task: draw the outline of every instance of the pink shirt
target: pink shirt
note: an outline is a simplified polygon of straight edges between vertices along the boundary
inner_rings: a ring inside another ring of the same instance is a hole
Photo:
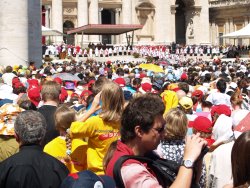
[[[128,188],[146,188],[144,187],[151,188],[162,188],[158,181],[147,169],[143,164],[139,164],[134,163],[123,166],[122,165],[121,172],[122,177],[125,187]]]

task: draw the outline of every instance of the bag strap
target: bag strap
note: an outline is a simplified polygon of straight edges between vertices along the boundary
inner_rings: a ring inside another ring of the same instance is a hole
[[[116,161],[116,162],[114,166],[113,172],[113,176],[116,183],[116,186],[119,188],[125,188],[124,182],[123,182],[121,174],[121,170],[122,164],[126,161],[130,159],[133,159],[139,161],[143,163],[152,164],[153,162],[154,161],[148,158],[139,156],[126,155],[121,157]]]

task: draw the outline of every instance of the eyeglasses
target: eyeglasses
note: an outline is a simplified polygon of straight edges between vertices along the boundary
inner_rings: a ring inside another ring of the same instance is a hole
[[[165,126],[160,127],[162,128],[153,128],[155,127],[151,128],[156,131],[160,134],[165,130]]]

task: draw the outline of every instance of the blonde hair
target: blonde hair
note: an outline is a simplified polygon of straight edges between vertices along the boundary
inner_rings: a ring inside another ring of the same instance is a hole
[[[122,112],[124,107],[124,97],[123,92],[120,86],[117,84],[110,81],[106,83],[105,83],[102,89],[101,97],[102,103],[102,112],[100,113],[100,117],[104,120],[102,121],[111,122],[119,122],[121,117]]]
[[[66,149],[66,154],[64,158],[63,158],[66,163],[69,163],[71,160],[70,154],[71,156],[72,142],[70,136],[69,131],[68,131],[71,125],[71,123],[75,121],[76,119],[76,115],[74,110],[72,109],[71,109],[65,105],[61,105],[63,106],[58,107],[55,113],[55,122],[56,130],[57,128],[60,132],[64,132],[65,133]]]
[[[45,102],[49,101],[50,100],[55,101],[59,103],[59,96],[61,92],[61,86],[57,83],[54,81],[47,81],[43,83],[41,92],[42,98]]]
[[[241,106],[243,102],[243,98],[242,97],[241,92],[238,88],[232,95],[230,99],[230,101],[233,107],[237,106]]]
[[[70,128],[71,123],[75,121],[76,119],[76,115],[74,110],[70,108],[65,105],[62,105],[58,107],[55,113],[55,125],[57,130],[61,131],[65,131],[69,128]]]
[[[174,109],[170,109],[164,117],[164,118],[166,122],[166,128],[164,134],[164,140],[175,140],[184,139],[185,135],[186,137],[188,121],[186,114],[184,112],[177,108],[172,108]]]

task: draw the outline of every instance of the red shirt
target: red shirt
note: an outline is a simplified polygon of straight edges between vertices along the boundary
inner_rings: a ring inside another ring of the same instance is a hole
[[[117,144],[117,148],[114,153],[113,156],[107,166],[106,173],[106,175],[108,175],[112,177],[113,177],[113,169],[116,162],[119,158],[125,155],[134,155],[134,154],[131,148],[130,148],[125,144],[120,141],[118,141]],[[129,163],[127,162],[132,161],[130,160],[127,160],[124,164]],[[136,160],[132,160],[133,162],[137,163],[136,162]]]

